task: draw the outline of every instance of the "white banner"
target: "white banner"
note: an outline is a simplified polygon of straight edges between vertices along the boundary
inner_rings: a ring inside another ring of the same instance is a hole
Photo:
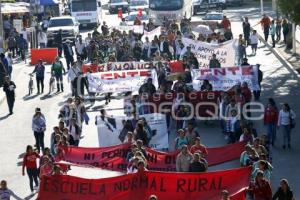
[[[195,55],[199,63],[199,68],[203,67],[207,68],[209,67],[209,63],[212,58],[212,54],[216,54],[216,56],[220,63],[222,67],[226,67],[235,66],[236,53],[237,43],[238,45],[238,40],[231,40],[224,43],[218,44],[211,44],[190,39],[186,38],[183,38],[182,41],[185,46],[181,54],[182,57],[186,51],[186,46],[191,46],[191,50]]]
[[[124,137],[123,129],[123,125],[122,121],[127,119],[125,117],[121,117],[107,116],[103,117],[97,116],[97,123],[99,143],[99,147],[104,147],[121,144]],[[151,130],[148,139],[150,139],[149,145],[151,148],[161,150],[169,147],[166,120],[166,115],[158,113],[151,114],[141,115],[140,119],[144,117]]]
[[[136,33],[143,34],[144,32],[144,26],[142,25],[130,25],[126,26],[118,26],[112,27],[120,31],[124,31],[129,32],[131,30]]]
[[[215,91],[226,91],[230,89],[239,83],[247,82],[250,89],[253,90],[259,90],[258,77],[258,70],[257,66],[246,66],[242,67],[230,67],[224,68],[202,69],[193,69],[192,72],[193,84],[193,88],[198,91],[200,91],[200,90],[203,80],[208,80],[212,84],[214,92]]]
[[[160,26],[155,29],[149,32],[145,31],[144,30],[144,35],[142,37],[142,41],[144,42],[146,41],[146,37],[148,37],[150,42],[154,39],[155,36],[159,37],[161,33],[161,28]]]
[[[129,92],[127,91],[137,92],[141,86],[142,85],[149,79],[147,78],[152,78],[152,81],[155,87],[158,88],[158,85],[157,74],[155,70],[142,69],[144,70],[133,70],[113,71],[103,72],[88,74],[89,91],[92,92],[96,93],[123,92]]]

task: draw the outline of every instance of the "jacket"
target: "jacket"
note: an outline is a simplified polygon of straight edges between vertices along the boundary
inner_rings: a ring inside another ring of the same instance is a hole
[[[12,81],[8,82],[10,83],[5,82],[3,86],[3,91],[6,93],[7,97],[15,98],[15,90],[16,86],[14,82]]]
[[[286,194],[285,192],[284,194],[284,191],[279,187],[275,194],[274,195],[272,199],[273,200],[293,200],[293,194],[292,190],[288,189]]]
[[[276,124],[278,121],[278,111],[275,107],[271,107],[269,106],[267,107],[266,108],[264,114],[264,123],[265,125],[270,124]]]
[[[38,65],[40,64],[36,65],[34,70],[33,73],[36,73],[36,77],[39,78],[44,78],[45,70],[45,66],[43,65]]]
[[[192,154],[188,153],[187,154],[179,153],[176,159],[176,171],[179,172],[189,172],[190,168],[190,164],[193,158]]]

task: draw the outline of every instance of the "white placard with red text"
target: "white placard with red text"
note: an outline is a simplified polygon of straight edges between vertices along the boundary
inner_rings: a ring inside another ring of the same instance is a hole
[[[193,86],[194,90],[200,91],[200,88],[202,84],[203,80],[207,79],[212,84],[214,92],[215,91],[226,91],[230,89],[239,83],[247,82],[250,89],[253,90],[259,90],[260,88],[258,82],[258,70],[257,66],[245,66],[243,67],[229,67],[225,68],[203,69],[196,69],[192,70]]]
[[[122,92],[129,92],[127,91],[137,92],[141,86],[143,84],[149,79],[147,78],[152,78],[154,86],[158,89],[158,85],[157,74],[155,70],[142,69],[144,70],[133,70],[113,71],[103,72],[88,74],[89,90],[91,92],[97,93]]]

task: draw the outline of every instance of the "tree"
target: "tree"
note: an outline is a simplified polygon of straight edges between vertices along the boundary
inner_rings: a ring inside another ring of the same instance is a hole
[[[300,0],[277,0],[280,11],[290,20],[298,25],[300,25]]]

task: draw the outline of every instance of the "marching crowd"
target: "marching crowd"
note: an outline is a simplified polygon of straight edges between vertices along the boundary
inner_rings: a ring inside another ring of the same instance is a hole
[[[99,32],[97,28],[84,39],[80,35],[75,43],[75,53],[70,41],[63,42],[61,31],[56,38],[56,43],[59,50],[59,56],[52,65],[51,70],[52,77],[49,87],[56,79],[57,87],[57,92],[64,92],[63,77],[66,73],[72,89],[72,97],[68,99],[59,111],[59,121],[57,126],[53,127],[49,149],[44,143],[45,132],[47,128],[46,115],[41,108],[36,108],[32,120],[32,129],[35,139],[35,146],[27,145],[23,161],[22,174],[25,175],[25,168],[29,178],[31,191],[38,190],[39,180],[43,175],[60,174],[65,174],[69,168],[56,163],[63,155],[63,146],[79,146],[81,140],[84,136],[82,129],[84,123],[88,125],[90,121],[85,104],[85,99],[78,94],[87,92],[88,96],[92,97],[98,94],[89,92],[87,77],[82,72],[82,63],[89,62],[96,65],[109,62],[136,61],[160,61],[158,67],[152,66],[157,71],[159,87],[155,88],[151,79],[141,86],[139,94],[135,95],[128,93],[126,98],[129,98],[133,108],[125,114],[134,118],[123,123],[126,131],[123,136],[124,143],[130,143],[130,151],[127,156],[128,166],[127,173],[135,173],[142,170],[147,170],[147,155],[144,149],[148,145],[151,132],[146,120],[137,116],[150,112],[143,104],[143,95],[178,93],[171,109],[175,111],[176,116],[166,113],[167,118],[168,134],[175,130],[177,134],[174,149],[180,151],[176,160],[176,172],[205,172],[209,169],[206,158],[209,152],[201,141],[197,119],[189,120],[182,120],[182,118],[189,115],[189,110],[182,104],[186,100],[179,94],[192,92],[191,81],[191,69],[199,68],[199,64],[195,55],[188,46],[185,53],[181,53],[185,47],[181,38],[186,37],[215,44],[221,43],[233,38],[229,20],[225,16],[221,24],[225,34],[213,33],[209,35],[200,34],[196,36],[192,34],[189,19],[183,19],[179,25],[174,21],[165,24],[161,35],[150,41],[147,37],[142,41],[142,34],[137,34],[132,31],[128,33],[111,28],[111,30],[104,21]],[[254,200],[293,200],[293,193],[286,179],[282,179],[276,192],[272,191],[270,183],[273,168],[272,163],[272,146],[278,145],[277,138],[277,129],[281,130],[283,137],[282,149],[292,149],[291,132],[295,126],[296,115],[286,102],[282,108],[278,108],[274,99],[270,97],[265,107],[263,123],[266,127],[266,135],[262,135],[256,130],[254,121],[247,120],[247,116],[251,116],[251,111],[244,114],[243,110],[246,103],[260,100],[260,91],[251,91],[246,82],[234,86],[230,91],[223,92],[218,100],[219,112],[227,118],[220,119],[220,131],[224,136],[227,143],[246,142],[245,150],[240,157],[241,166],[252,166],[251,182],[247,192],[248,197]],[[258,39],[256,31],[250,32],[250,25],[246,17],[242,25],[244,33],[239,35],[237,51],[237,64],[241,66],[249,65],[246,59],[246,47],[251,46],[253,55],[256,54]],[[13,114],[13,108],[16,85],[10,80],[12,70],[10,64],[11,58],[15,56],[15,51],[24,48],[15,46],[9,49],[11,53],[6,57],[2,53],[0,65],[7,73],[3,89],[6,94],[10,114]],[[177,77],[175,81],[168,79],[170,69],[166,61],[181,60],[186,71]],[[41,59],[32,72],[36,74],[36,78],[38,93],[44,93],[45,67]],[[7,188],[7,181],[1,181],[0,199],[7,199],[15,194]],[[261,22],[264,28],[265,33],[270,30],[273,42],[273,22],[269,22],[265,15]],[[212,55],[209,67],[214,68],[222,67],[216,55]],[[201,86],[201,91],[214,91],[212,84],[206,79]],[[151,21],[144,25],[146,30],[150,31],[156,28]],[[229,191],[223,190],[221,199],[226,200],[230,199]],[[259,70],[258,82],[261,83],[264,74]],[[106,112],[103,108],[100,112],[100,117],[107,116]],[[111,94],[106,94],[106,104],[110,102]],[[18,36],[24,38],[22,34],[10,35],[7,39]],[[63,54],[66,61],[66,67],[60,60]],[[152,200],[158,199],[154,194],[148,198]],[[141,24],[137,18],[135,24]],[[282,33],[286,41],[286,32]],[[268,39],[269,32],[264,39]],[[77,60],[73,61],[76,54]],[[280,34],[276,37],[280,40]],[[211,123],[209,120],[204,123]],[[283,20],[283,30],[285,25]],[[275,22],[278,27],[279,22]],[[78,88],[78,78],[80,83]],[[90,100],[92,104],[96,102]]]

